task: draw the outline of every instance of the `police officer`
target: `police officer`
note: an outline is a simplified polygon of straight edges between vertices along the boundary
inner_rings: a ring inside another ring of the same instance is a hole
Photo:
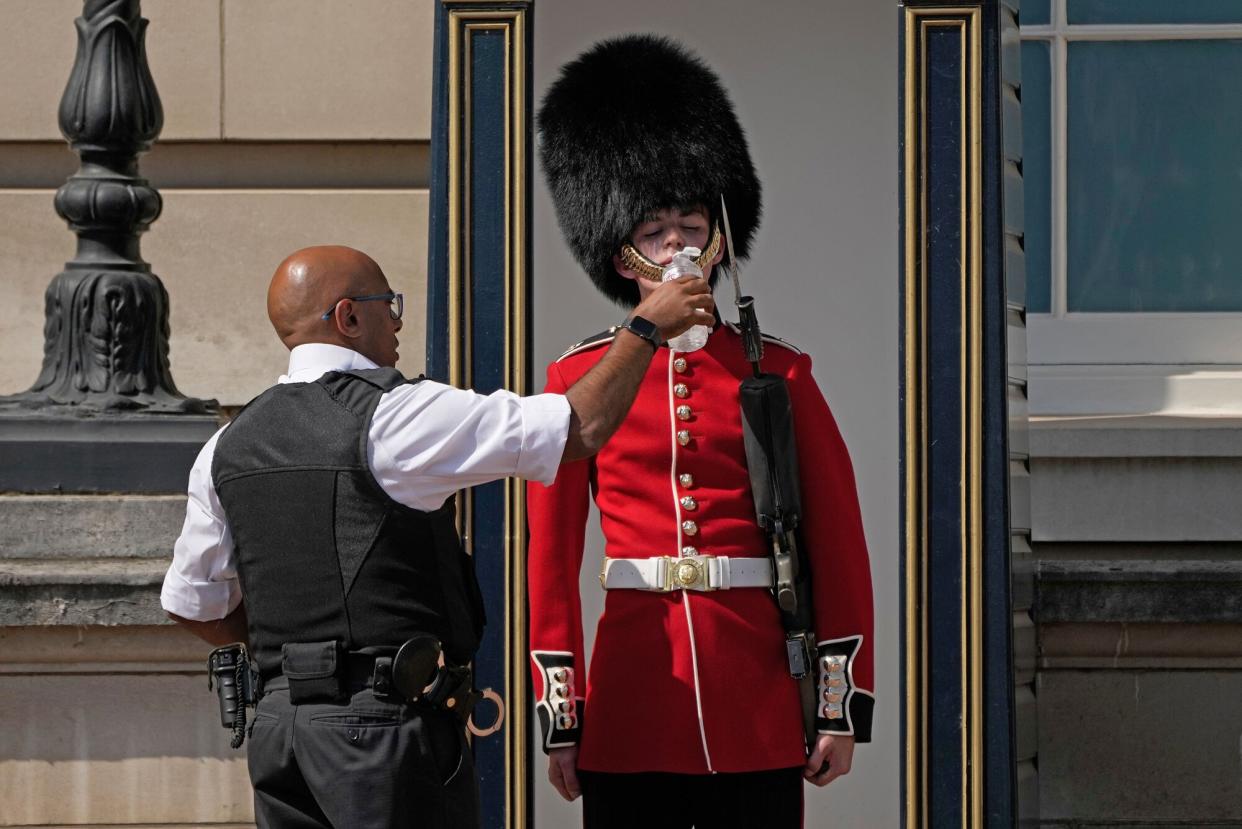
[[[551,482],[559,465],[594,454],[618,427],[655,352],[652,342],[712,317],[712,298],[698,279],[668,286],[635,309],[633,331],[617,339],[607,358],[565,393],[521,397],[501,390],[487,397],[423,379],[408,381],[395,370],[403,304],[374,260],[351,248],[326,246],[299,250],[279,265],[270,285],[267,307],[272,324],[290,352],[288,372],[207,442],[191,469],[186,519],[161,594],[168,615],[211,644],[247,641],[265,685],[252,723],[249,764],[259,827],[470,827],[478,824],[477,786],[461,719],[451,706],[472,696],[467,668],[482,633],[481,602],[471,560],[462,552],[456,531],[452,494],[461,488],[509,476]],[[426,678],[452,677],[447,694],[420,699],[391,683],[396,650],[406,643],[438,642],[444,664]]]
[[[804,353],[779,340],[769,338],[762,368],[784,379],[792,404],[802,499],[802,534],[810,563],[816,635],[813,744],[805,745],[800,688],[789,672],[784,631],[772,593],[773,567],[751,493],[739,403],[739,383],[753,372],[736,329],[717,323],[701,349],[670,345],[651,363],[624,425],[597,456],[562,467],[553,485],[529,484],[531,669],[551,782],[567,800],[582,795],[587,829],[642,826],[675,829],[794,829],[801,826],[804,781],[823,786],[850,770],[855,744],[870,740],[873,702],[872,595],[869,562],[850,456]],[[717,206],[725,196],[737,253],[745,258],[760,215],[760,188],[739,122],[717,76],[679,44],[653,36],[628,36],[600,42],[565,66],[546,96],[539,117],[542,159],[562,229],[578,262],[603,294],[630,309],[658,293],[663,269],[677,252],[691,246],[709,282],[720,268],[722,241]],[[584,563],[584,529],[592,496],[599,509],[606,548],[589,559],[606,594],[587,677],[577,573]],[[623,331],[609,331],[574,346],[548,368],[548,392],[564,391],[600,364]]]

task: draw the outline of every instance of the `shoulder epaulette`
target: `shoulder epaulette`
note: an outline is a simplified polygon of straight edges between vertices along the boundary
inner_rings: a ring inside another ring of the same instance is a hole
[[[565,351],[561,356],[557,358],[557,362],[570,356],[610,342],[615,338],[617,328],[613,327],[587,338],[574,345]]]
[[[798,355],[803,353],[801,350],[792,344],[782,339],[766,333],[762,333],[762,338],[765,342],[782,347]],[[741,334],[740,328],[738,324],[730,321],[725,321],[726,326],[735,333]]]

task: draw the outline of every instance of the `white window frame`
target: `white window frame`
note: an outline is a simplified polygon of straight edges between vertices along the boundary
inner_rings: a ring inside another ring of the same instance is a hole
[[[1050,313],[1028,313],[1027,324],[1031,412],[1035,415],[1180,413],[1189,414],[1242,414],[1242,312],[1166,312],[1120,313],[1071,312],[1067,311],[1067,159],[1068,143],[1067,70],[1068,44],[1075,41],[1242,40],[1242,24],[1068,24],[1065,0],[1050,0],[1050,24],[1021,26],[1021,40],[1048,42],[1050,57],[1051,157],[1051,272]]]

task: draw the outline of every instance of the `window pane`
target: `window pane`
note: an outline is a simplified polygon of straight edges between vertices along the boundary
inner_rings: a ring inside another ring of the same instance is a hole
[[[1242,0],[1068,0],[1067,15],[1069,23],[1108,23],[1131,24],[1177,23],[1233,23],[1242,22]]]
[[[1019,20],[1021,25],[1035,25],[1050,24],[1050,0],[1021,0],[1019,11]]]
[[[1068,65],[1068,310],[1074,311],[1242,311],[1242,102],[1242,41],[1156,41],[1148,42],[1071,42]]]
[[[1051,212],[1050,195],[1051,175],[1050,78],[1049,45],[1047,41],[1024,41],[1022,45],[1022,97],[1024,214],[1025,218],[1024,239],[1027,288],[1027,310],[1034,313],[1050,312],[1051,248]]]

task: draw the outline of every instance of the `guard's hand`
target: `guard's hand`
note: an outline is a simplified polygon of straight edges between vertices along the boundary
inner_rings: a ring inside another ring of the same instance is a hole
[[[549,749],[549,780],[558,793],[567,801],[572,801],[579,797],[581,793],[576,767],[578,752],[578,745]]]
[[[825,786],[837,778],[850,772],[856,739],[852,736],[821,734],[817,738],[814,750],[808,758],[804,771],[804,778],[818,787]]]
[[[656,325],[665,341],[685,332],[693,325],[699,324],[711,326],[715,321],[713,314],[715,306],[708,280],[688,275],[662,284],[635,308],[634,314],[644,318]]]

